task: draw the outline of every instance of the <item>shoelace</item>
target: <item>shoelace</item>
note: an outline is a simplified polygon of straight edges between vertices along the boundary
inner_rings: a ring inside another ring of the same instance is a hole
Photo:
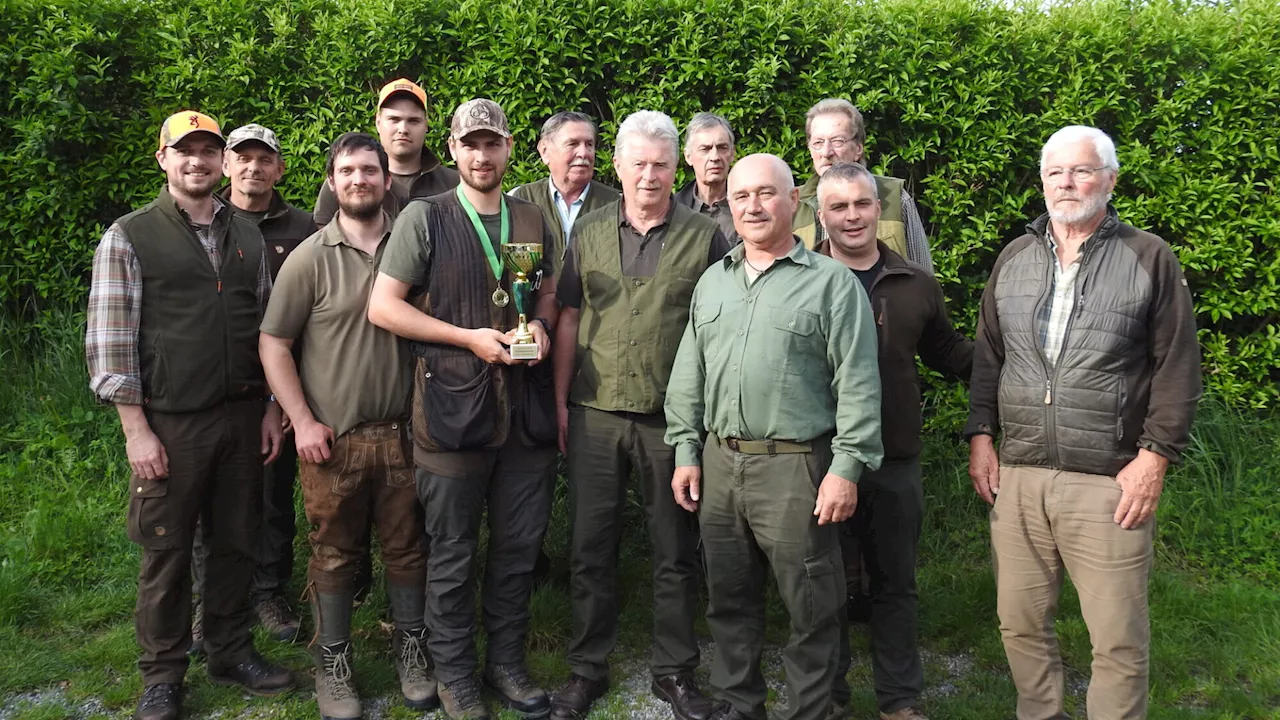
[[[419,678],[425,674],[428,668],[428,662],[422,647],[420,636],[408,633],[404,633],[400,653],[400,664],[415,678]]]
[[[472,707],[479,704],[479,689],[477,683],[471,678],[465,678],[445,685],[459,707],[464,709]]]
[[[517,665],[512,667],[504,668],[502,672],[520,694],[527,694],[536,689],[532,679],[522,666]]]
[[[351,685],[352,671],[349,654],[339,651],[332,651],[326,648],[323,651],[323,665],[326,687],[335,699],[345,699],[353,696],[353,690]]]
[[[141,708],[148,709],[156,705],[169,702],[172,695],[176,694],[176,690],[173,687],[161,684],[154,686],[147,691],[141,701]]]

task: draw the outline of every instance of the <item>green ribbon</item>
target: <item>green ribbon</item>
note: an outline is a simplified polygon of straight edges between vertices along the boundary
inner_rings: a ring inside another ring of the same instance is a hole
[[[502,263],[494,249],[487,230],[474,207],[467,198],[463,191],[462,185],[460,183],[456,189],[457,196],[481,240],[481,244],[487,259],[496,279],[501,280],[502,272]],[[500,219],[501,224],[500,245],[506,245],[510,238],[510,227],[508,209],[504,197],[501,201]]]

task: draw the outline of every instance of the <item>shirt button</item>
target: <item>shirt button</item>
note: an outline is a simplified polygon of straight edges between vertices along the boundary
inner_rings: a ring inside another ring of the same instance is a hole
[[[792,321],[788,323],[789,327],[794,327],[795,325],[794,321]]]
[[[142,486],[138,486],[136,489],[136,490],[137,493],[141,493],[143,491],[143,487]]]
[[[629,345],[633,346],[637,345],[637,342],[635,340],[631,340],[630,342],[629,340]]]
[[[397,430],[398,428],[398,424],[394,423],[391,425],[391,429],[393,430]]]
[[[634,316],[638,316],[641,312],[637,309],[633,309],[631,314]]]
[[[740,336],[742,336],[746,333],[743,332],[745,331],[739,330],[737,334]]]
[[[734,371],[737,371],[738,367],[739,366],[734,365],[730,368]]]

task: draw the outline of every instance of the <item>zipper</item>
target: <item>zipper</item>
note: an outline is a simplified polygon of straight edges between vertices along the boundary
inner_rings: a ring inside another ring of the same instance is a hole
[[[1042,347],[1037,349],[1037,356],[1041,364],[1045,381],[1045,392],[1044,396],[1045,416],[1046,446],[1051,467],[1057,467],[1055,414],[1052,404],[1052,381],[1055,370],[1049,366]],[[1032,309],[1033,328],[1034,338],[1039,339],[1039,318],[1040,310],[1053,291],[1057,260],[1056,253],[1043,235],[1037,232],[1044,250],[1048,253],[1050,261],[1047,268],[1044,287]]]

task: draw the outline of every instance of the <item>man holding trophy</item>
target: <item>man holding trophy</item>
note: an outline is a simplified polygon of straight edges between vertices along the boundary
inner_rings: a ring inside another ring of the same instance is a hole
[[[412,409],[416,485],[430,539],[425,610],[441,703],[449,718],[489,718],[476,672],[474,575],[481,524],[487,509],[488,549],[482,601],[487,644],[483,681],[504,705],[527,717],[544,717],[551,707],[545,691],[535,686],[526,669],[524,648],[534,565],[548,521],[551,500],[550,467],[555,461],[556,426],[549,357],[549,339],[558,316],[549,252],[555,242],[537,205],[501,194],[501,183],[513,145],[504,112],[493,100],[473,99],[460,105],[453,116],[449,146],[462,178],[458,189],[411,202],[402,212],[391,235],[369,302],[369,321],[408,339],[416,362]]]

